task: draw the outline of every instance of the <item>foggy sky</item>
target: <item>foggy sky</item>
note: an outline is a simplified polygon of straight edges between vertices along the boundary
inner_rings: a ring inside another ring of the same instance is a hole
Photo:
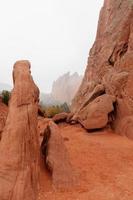
[[[12,84],[12,66],[16,60],[27,59],[31,62],[32,68],[32,74],[35,81],[43,93],[50,91],[53,81],[65,72],[79,72],[80,74],[84,72],[86,66],[88,54],[95,38],[98,19],[100,9],[103,3],[103,0],[5,0],[0,2],[0,82]]]

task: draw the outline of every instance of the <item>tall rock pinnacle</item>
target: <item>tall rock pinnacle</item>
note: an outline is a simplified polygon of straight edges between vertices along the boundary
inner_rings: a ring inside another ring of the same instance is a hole
[[[12,92],[9,108],[9,113],[7,119],[6,126],[2,135],[2,139],[0,143],[0,200],[37,200],[38,178],[38,169],[39,151],[39,147],[37,133],[37,117],[38,105],[39,91],[37,87],[34,83],[30,73],[30,63],[27,61],[19,61],[15,63],[13,72],[14,88]]]

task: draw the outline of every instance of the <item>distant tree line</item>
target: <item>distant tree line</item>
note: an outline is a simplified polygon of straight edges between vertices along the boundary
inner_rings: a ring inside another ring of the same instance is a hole
[[[70,109],[66,102],[60,105],[52,105],[46,106],[42,104],[44,103],[40,103],[40,105],[43,111],[45,117],[51,118],[55,115],[60,113],[65,112],[69,113],[70,111]]]

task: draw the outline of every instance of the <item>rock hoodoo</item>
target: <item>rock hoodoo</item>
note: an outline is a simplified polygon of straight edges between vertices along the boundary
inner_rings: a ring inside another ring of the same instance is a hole
[[[111,126],[119,133],[123,132],[123,134],[133,138],[133,89],[132,85],[133,81],[133,1],[129,0],[105,0],[104,5],[101,11],[100,16],[96,40],[90,52],[88,63],[83,81],[73,101],[72,106],[72,111],[75,113],[78,120],[81,124],[87,128],[90,128],[91,118],[93,117],[93,125],[91,128],[98,128],[97,124],[101,123],[104,127],[110,122],[109,116],[113,114],[113,121],[111,121]],[[108,98],[105,99],[105,95],[110,95],[117,99],[111,103],[111,98],[108,102]],[[104,105],[106,106],[101,106],[100,99],[104,99]],[[103,120],[103,116],[106,112],[106,120]],[[92,107],[96,107],[95,108],[92,113]],[[101,122],[101,117],[103,121]]]
[[[38,165],[39,155],[39,147],[37,131],[37,121],[38,105],[39,91],[37,87],[34,83],[30,73],[30,63],[27,61],[18,61],[14,66],[13,74],[14,86],[12,93],[9,107],[9,111],[5,128],[2,137],[0,144],[0,199],[3,200],[37,200],[38,178],[38,171],[39,163]]]

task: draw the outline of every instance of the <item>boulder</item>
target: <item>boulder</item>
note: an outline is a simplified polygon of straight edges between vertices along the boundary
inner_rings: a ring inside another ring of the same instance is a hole
[[[9,107],[9,111],[7,119],[6,124],[0,144],[0,200],[36,200],[38,192],[38,184],[39,150],[39,145],[37,133],[37,123],[38,105],[39,91],[32,78],[30,71],[30,63],[27,61],[19,61],[14,64],[13,74],[14,88],[12,92]]]
[[[78,114],[73,117],[73,120],[76,120],[82,124],[85,128],[90,130],[103,128],[106,127],[109,121],[109,114],[110,114],[114,111],[114,107],[113,104],[114,104],[116,100],[114,96],[108,95],[106,94],[98,97],[97,98],[82,109],[81,110]]]
[[[87,93],[86,95],[84,99],[84,100],[79,108],[76,112],[77,114],[79,112],[90,103],[98,97],[104,94],[105,94],[105,89],[104,85],[100,84],[98,84],[93,88],[92,92],[89,93],[89,96]]]
[[[45,130],[45,132],[43,140],[41,146],[42,153],[44,156],[45,161],[48,169],[51,173],[52,175],[52,180],[54,187],[58,188],[59,189],[72,189],[70,188],[77,184],[77,176],[71,164],[68,152],[64,142],[64,140],[62,137],[59,129],[55,123],[51,121]]]
[[[56,114],[52,119],[55,123],[64,122],[67,120],[68,114],[69,113],[61,112],[63,113]]]

